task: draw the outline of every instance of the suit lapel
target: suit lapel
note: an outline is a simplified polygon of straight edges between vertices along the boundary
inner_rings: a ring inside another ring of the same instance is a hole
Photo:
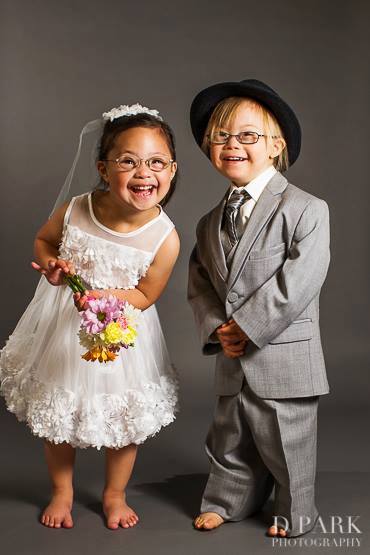
[[[287,186],[287,180],[278,171],[266,185],[251,214],[249,221],[236,249],[234,257],[232,262],[228,279],[228,287],[231,289],[238,277],[244,266],[244,263],[255,241],[264,227],[268,222],[279,205],[281,198],[281,194]]]
[[[225,255],[221,240],[221,227],[224,209],[229,190],[227,191],[219,203],[210,214],[208,221],[208,245],[212,253],[212,257],[223,280],[226,282],[228,278],[229,271],[226,264]]]

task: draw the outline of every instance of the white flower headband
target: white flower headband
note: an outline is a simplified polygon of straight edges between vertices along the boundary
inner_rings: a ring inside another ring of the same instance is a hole
[[[159,114],[158,110],[150,109],[137,103],[130,106],[128,105],[122,105],[113,108],[109,111],[102,114],[103,119],[112,121],[117,118],[124,116],[128,116],[135,115],[139,113],[146,113],[153,116],[162,121],[163,119]]]

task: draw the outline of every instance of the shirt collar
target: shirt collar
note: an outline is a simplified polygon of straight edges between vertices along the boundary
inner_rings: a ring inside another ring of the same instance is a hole
[[[235,189],[240,191],[244,189],[246,190],[255,202],[257,202],[265,187],[270,180],[277,171],[274,166],[270,166],[260,174],[252,180],[245,186],[237,187],[231,184],[229,193],[228,200]]]

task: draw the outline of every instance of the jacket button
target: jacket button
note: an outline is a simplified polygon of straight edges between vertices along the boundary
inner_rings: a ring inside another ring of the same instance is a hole
[[[238,298],[238,294],[234,291],[233,291],[229,293],[228,298],[229,302],[235,302]]]

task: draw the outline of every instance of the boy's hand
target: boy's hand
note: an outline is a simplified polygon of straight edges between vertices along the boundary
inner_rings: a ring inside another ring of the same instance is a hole
[[[248,336],[244,332],[232,318],[228,322],[223,324],[216,329],[216,333],[224,352],[225,356],[232,358],[238,358],[244,354],[246,345],[249,340]]]
[[[216,333],[218,337],[220,342],[226,345],[230,344],[244,340],[244,341],[248,341],[249,339],[245,333],[233,319],[230,319],[228,322],[223,324],[217,328]]]
[[[247,342],[243,340],[237,343],[235,343],[231,345],[223,346],[223,354],[229,358],[239,358],[239,357],[244,355]]]
[[[45,268],[33,261],[31,262],[31,266],[45,276],[48,281],[51,285],[58,286],[65,284],[64,278],[68,273],[75,274],[75,270],[74,266],[72,262],[61,259],[49,259],[47,268]]]

